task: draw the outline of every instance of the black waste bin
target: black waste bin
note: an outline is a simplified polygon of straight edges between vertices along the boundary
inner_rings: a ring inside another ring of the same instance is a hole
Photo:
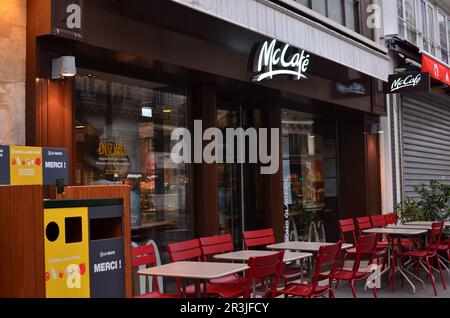
[[[105,206],[89,207],[88,215],[89,217],[89,236],[90,240],[89,245],[90,267],[90,282],[91,298],[125,298],[125,265],[123,227],[123,205],[112,205],[110,206]]]

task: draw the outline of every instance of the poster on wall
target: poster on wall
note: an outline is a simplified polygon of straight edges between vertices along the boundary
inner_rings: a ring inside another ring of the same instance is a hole
[[[325,198],[324,179],[324,164],[323,160],[315,159],[311,159],[309,160],[304,160],[303,167],[303,175],[306,182],[303,191],[303,202],[304,208],[309,209],[314,209],[321,208],[325,207],[325,203],[324,198]]]
[[[97,158],[96,165],[100,170],[104,171],[104,175],[126,175],[129,171],[131,164],[124,144],[118,143],[111,141],[100,141],[98,147],[97,153],[98,157]]]
[[[9,147],[5,146],[0,146],[0,185],[8,185],[10,182],[10,164]]]
[[[58,179],[63,179],[66,185],[69,177],[68,168],[68,154],[66,149],[52,148],[29,147],[23,146],[0,146],[0,185],[11,185],[15,186],[22,185],[56,185]]]
[[[10,155],[11,163],[10,167],[11,185],[43,185],[42,153],[42,148],[18,146],[10,146]]]
[[[67,168],[68,160],[68,154],[66,149],[46,148],[42,148],[43,164],[43,183],[46,185],[55,185],[58,179],[63,179],[67,183],[69,178],[68,173],[68,166]]]

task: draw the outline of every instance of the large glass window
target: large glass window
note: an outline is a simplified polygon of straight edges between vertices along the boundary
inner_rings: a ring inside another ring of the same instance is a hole
[[[219,234],[232,234],[234,243],[237,248],[241,246],[241,234],[243,230],[242,223],[242,173],[242,164],[234,163],[222,163],[218,165],[218,198],[219,204],[218,208],[219,212]],[[217,112],[217,122],[218,126],[222,131],[224,136],[226,136],[226,128],[236,128],[240,127],[240,121],[241,111],[234,109],[219,109]],[[223,154],[226,155],[226,140],[224,140],[224,149]],[[237,152],[235,148],[235,157],[237,163]],[[224,162],[226,161],[224,157]]]
[[[417,44],[417,33],[418,35],[417,23],[416,0],[397,0],[398,7],[399,27],[399,34],[413,44]]]
[[[324,224],[324,214],[330,203],[330,199],[338,197],[338,183],[336,141],[336,121],[328,120],[293,110],[284,109],[282,119],[283,177],[284,203],[289,215],[289,239],[305,241],[309,240],[318,241],[316,230],[320,228],[319,224]]]
[[[317,12],[354,31],[359,32],[359,0],[295,0],[296,2],[301,4]]]
[[[429,41],[428,41],[430,49],[429,53],[433,55],[437,54],[436,53],[435,48],[435,40],[434,21],[434,11],[432,6],[428,5],[427,6],[427,33]]]
[[[100,73],[80,70],[75,82],[76,89],[75,110],[75,183],[83,185],[126,184],[131,187],[131,205],[132,239],[135,244],[144,244],[151,240],[155,241],[159,247],[163,263],[168,261],[165,249],[168,243],[190,239],[190,221],[188,205],[189,191],[189,165],[173,163],[170,158],[171,149],[174,143],[171,139],[172,130],[179,127],[186,127],[187,119],[187,98],[185,90],[178,90],[166,85]]]
[[[439,33],[440,57],[443,62],[448,63],[449,59],[448,54],[448,41],[447,36],[448,38],[447,24],[448,24],[446,16],[441,12],[439,10],[438,15],[438,25]]]

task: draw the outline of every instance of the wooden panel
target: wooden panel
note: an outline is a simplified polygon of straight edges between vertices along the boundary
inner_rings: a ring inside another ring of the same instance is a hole
[[[133,297],[132,284],[131,250],[131,228],[130,205],[130,188],[126,186],[117,185],[119,186],[85,186],[65,187],[65,195],[56,195],[56,198],[61,200],[74,199],[100,199],[119,198],[123,198],[124,202],[124,222],[123,226],[124,230],[125,252],[125,259],[126,297]]]
[[[218,234],[219,230],[218,193],[218,175],[217,164],[194,164],[194,202],[195,224],[195,233],[197,237],[212,236]],[[193,109],[194,119],[203,121],[203,130],[217,126],[216,95],[216,87],[212,85],[199,85],[193,91]]]
[[[36,108],[36,132],[33,140],[30,144],[42,147],[68,148],[69,170],[69,183],[72,183],[73,147],[73,107],[72,103],[73,85],[73,80],[69,79],[54,81],[44,79],[40,79],[36,84],[37,103]]]
[[[16,186],[12,187],[8,186],[0,187],[0,201],[2,206],[0,216],[0,298],[41,298],[45,297],[45,279],[44,274],[45,270],[44,253],[43,207],[42,187],[38,186]]]
[[[340,200],[339,204],[340,208],[339,218],[342,219],[358,217],[366,215],[367,211],[366,196],[366,172],[365,149],[364,124],[364,119],[362,114],[350,112],[341,112],[339,120],[339,164]]]
[[[284,240],[284,229],[285,231],[283,212],[283,189],[282,166],[282,161],[281,157],[282,153],[281,143],[279,147],[280,160],[279,161],[280,167],[277,173],[269,175],[261,175],[262,180],[263,194],[262,200],[265,217],[265,226],[269,228],[273,228],[276,239],[279,243]],[[268,102],[262,113],[262,128],[281,128],[281,110],[280,106],[272,102]],[[271,135],[269,132],[268,140],[271,140]]]
[[[26,73],[26,123],[27,127],[26,132],[26,137],[27,145],[33,146],[38,145],[37,141],[39,129],[38,125],[39,119],[36,107],[40,95],[37,86],[38,52],[37,38],[38,36],[51,33],[51,0],[27,0],[27,42]]]

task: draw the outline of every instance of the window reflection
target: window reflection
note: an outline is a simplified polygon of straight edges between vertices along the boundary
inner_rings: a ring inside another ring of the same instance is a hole
[[[190,239],[190,220],[188,212],[189,166],[185,164],[173,164],[170,158],[171,149],[175,142],[171,140],[172,131],[179,127],[186,127],[187,115],[187,96],[183,90],[177,90],[166,85],[127,78],[96,72],[95,76],[87,71],[81,70],[75,81],[76,90],[75,133],[75,184],[84,185],[125,184],[131,186],[131,207],[132,239],[135,244],[146,244],[152,239],[159,247],[163,263],[168,261],[165,249],[168,243]]]
[[[337,164],[335,126],[335,122],[318,118],[312,115],[285,109],[283,113],[282,121],[283,137],[282,143],[283,149],[283,184],[285,207],[289,213],[289,240],[318,241],[319,237],[314,237],[316,233],[312,233],[313,226],[317,227],[324,222],[324,212],[328,205],[327,198],[334,198],[338,197],[337,188]]]

